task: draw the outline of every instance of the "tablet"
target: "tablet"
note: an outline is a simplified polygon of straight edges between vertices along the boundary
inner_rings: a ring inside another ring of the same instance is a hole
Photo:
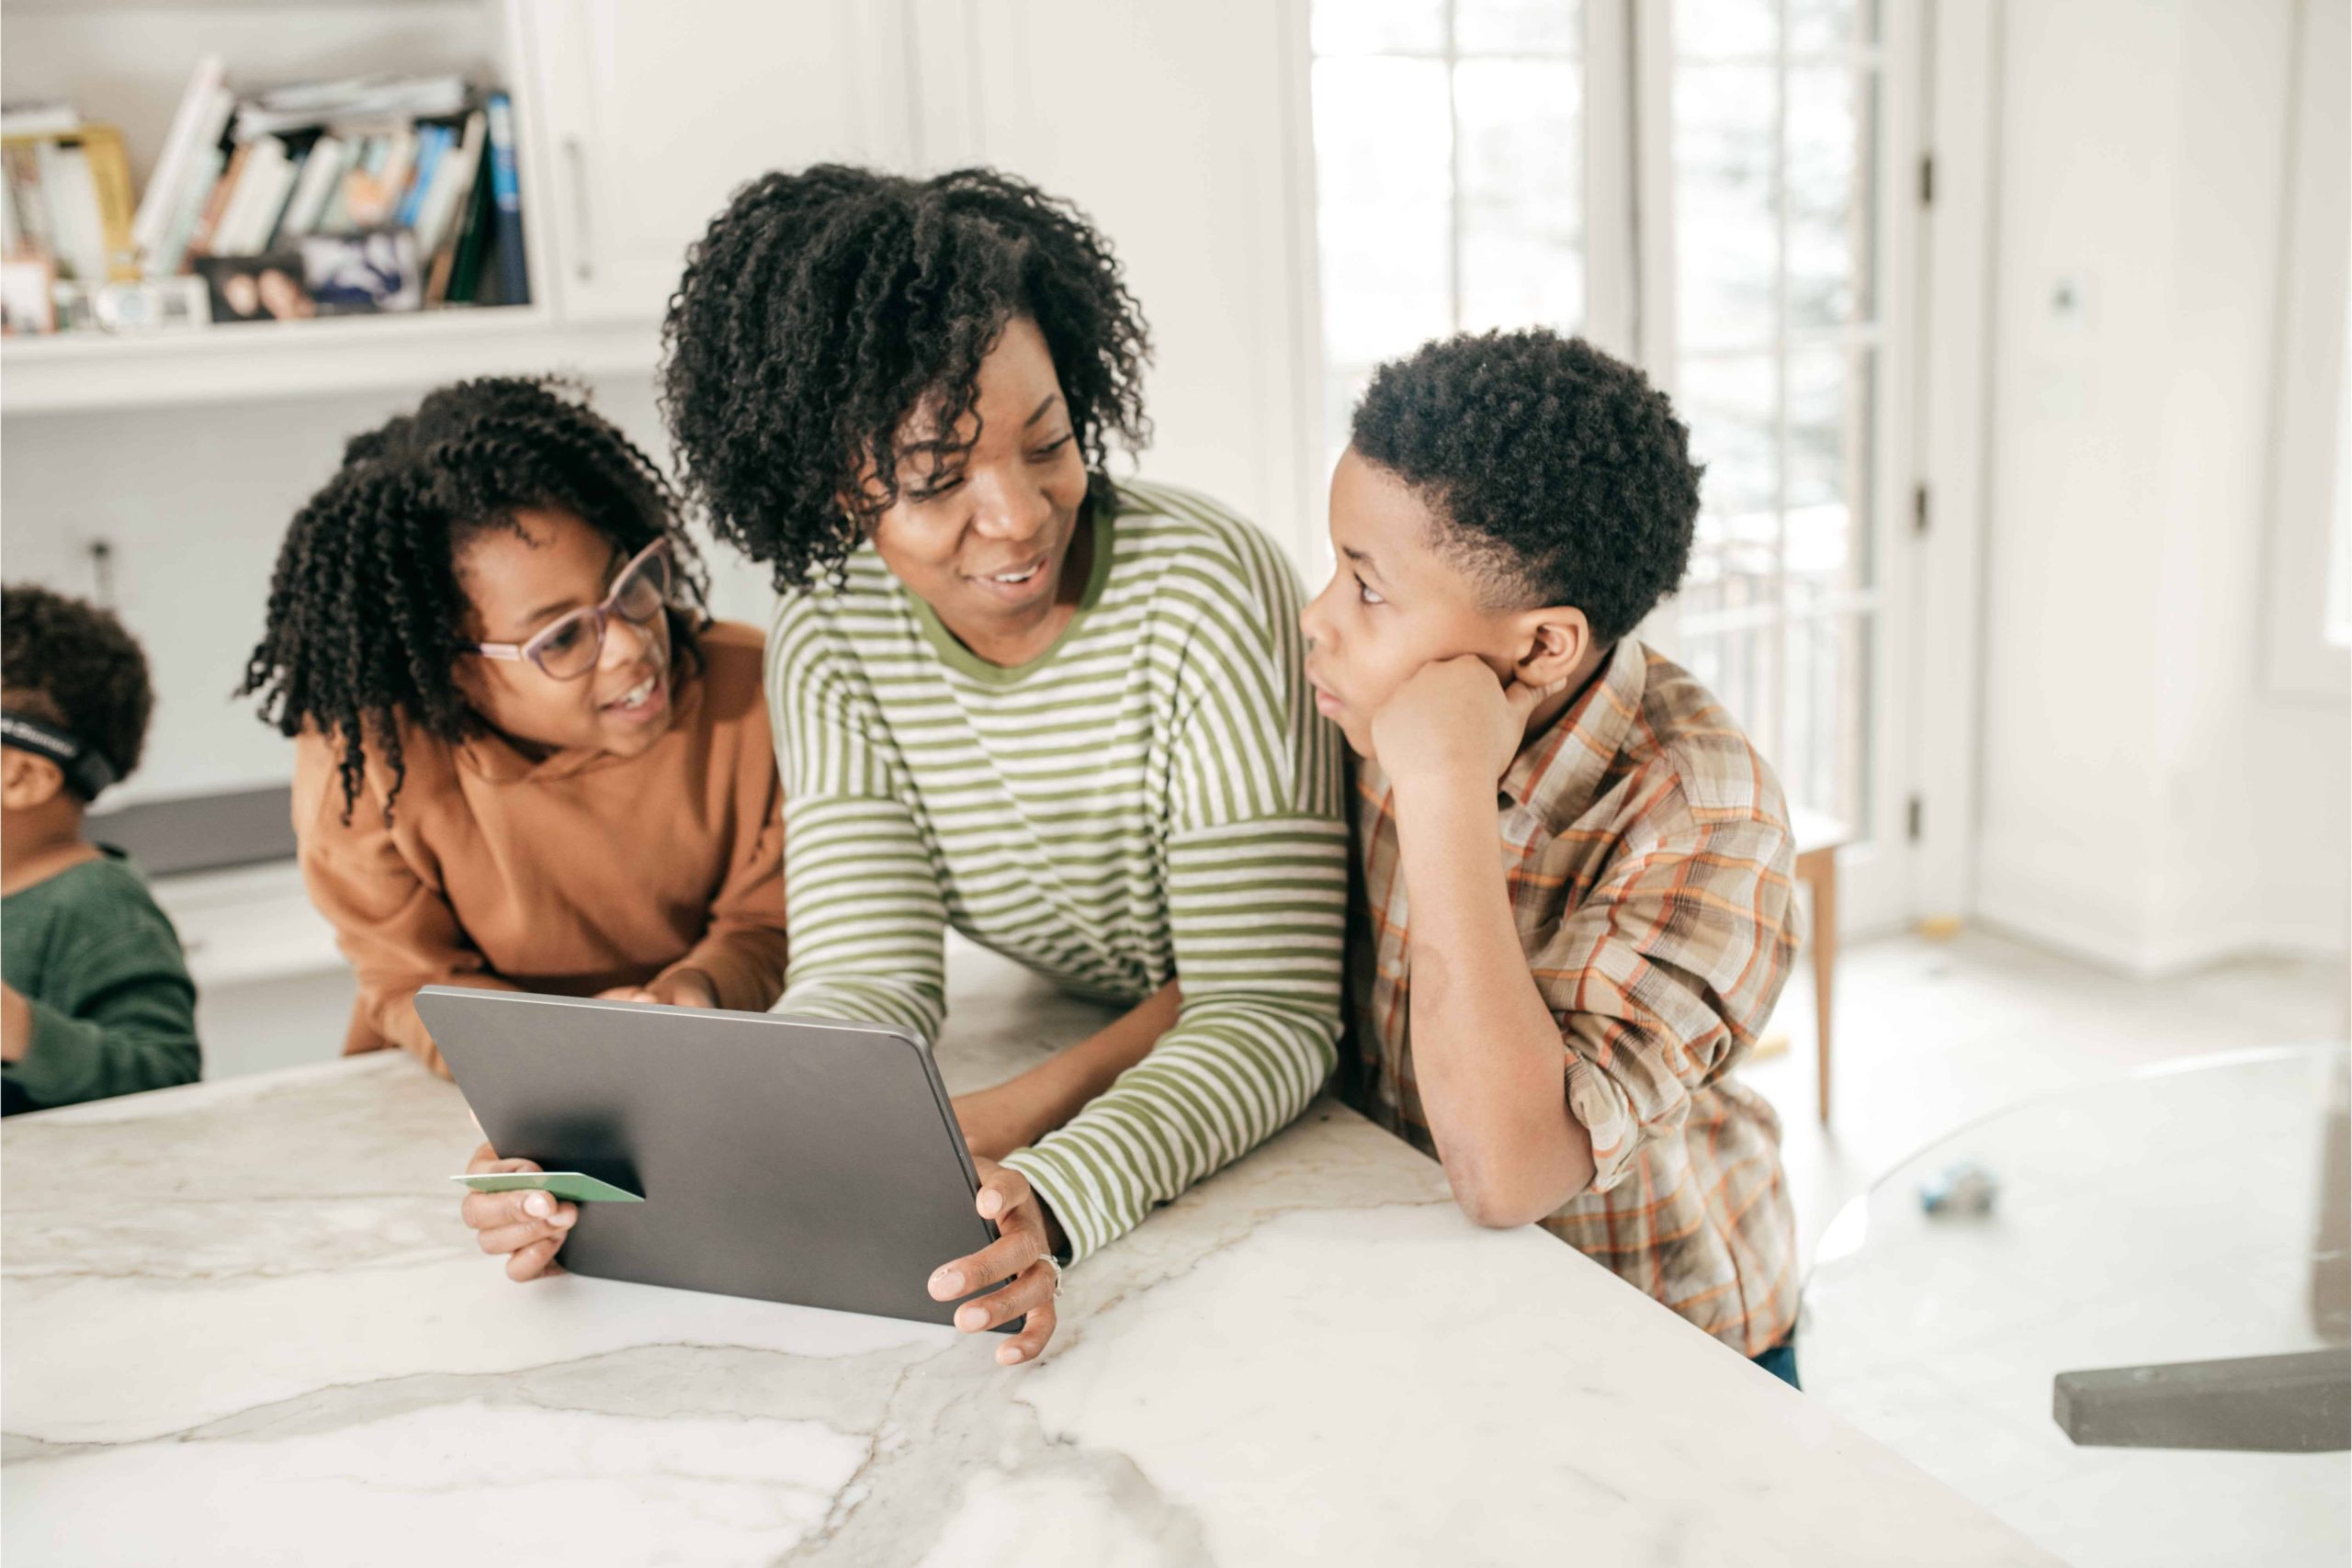
[[[958,1303],[932,1301],[925,1288],[932,1271],[993,1241],[996,1228],[976,1213],[977,1176],[930,1053],[910,1032],[890,1026],[449,987],[424,987],[414,1004],[497,1153],[591,1176],[642,1197],[642,1203],[583,1203],[557,1261],[579,1274],[945,1324]]]

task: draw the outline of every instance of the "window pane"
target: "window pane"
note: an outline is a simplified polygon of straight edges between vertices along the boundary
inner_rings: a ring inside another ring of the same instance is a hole
[[[1581,207],[1581,66],[1566,62],[1487,60],[1457,65],[1456,105],[1461,138],[1462,222],[1459,327],[1465,332],[1542,323],[1573,333],[1584,314],[1584,281],[1579,229]]]
[[[1869,350],[1813,348],[1793,352],[1789,362],[1789,480],[1786,570],[1801,608],[1805,595],[1864,588],[1870,584],[1873,472],[1874,355]]]
[[[1876,169],[1875,73],[1817,69],[1790,73],[1788,112],[1788,260],[1792,316],[1798,326],[1833,325],[1868,320],[1874,310],[1871,184]]]
[[[1683,662],[1693,677],[1714,695],[1776,771],[1783,768],[1775,727],[1773,693],[1779,678],[1777,668],[1780,627],[1770,627],[1685,638]]]
[[[1583,21],[1579,0],[1456,0],[1455,45],[1462,53],[1575,53],[1581,48]]]
[[[1318,229],[1327,361],[1338,365],[1368,365],[1451,331],[1451,129],[1445,65],[1439,60],[1345,59],[1318,61],[1314,65],[1313,97],[1318,185]]]
[[[1445,48],[1444,0],[1318,0],[1312,6],[1311,47],[1316,56],[1407,51],[1438,53]]]
[[[1779,45],[1779,0],[1676,0],[1673,19],[1676,54],[1688,58],[1770,55]]]
[[[1789,45],[1792,53],[1830,52],[1875,42],[1879,33],[1878,0],[1789,0]]]
[[[1680,599],[1686,617],[1770,601],[1775,591],[1777,572],[1779,469],[1773,362],[1768,355],[1685,363],[1677,401],[1679,412],[1690,429],[1690,457],[1705,468],[1692,561]]]
[[[1326,468],[1323,476],[1326,481],[1349,443],[1353,412],[1368,386],[1373,372],[1370,367],[1342,367],[1334,365],[1326,369],[1323,407]]]
[[[1776,72],[1768,67],[1688,67],[1678,72],[1674,93],[1674,174],[1679,322],[1683,348],[1767,345],[1774,342],[1778,296],[1774,147],[1777,136],[1778,90]]]
[[[1854,828],[1860,837],[1870,838],[1866,766],[1869,739],[1871,618],[1866,615],[1851,614],[1798,618],[1787,626],[1786,737],[1777,751],[1766,751],[1792,803],[1833,817]]]

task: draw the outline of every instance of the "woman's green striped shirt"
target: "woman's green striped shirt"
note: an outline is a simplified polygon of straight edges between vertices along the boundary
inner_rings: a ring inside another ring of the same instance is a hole
[[[1316,713],[1303,673],[1298,592],[1286,561],[1256,528],[1204,498],[1166,486],[1131,482],[1080,525],[1095,529],[1092,570],[1077,615],[1053,648],[1026,665],[1003,669],[976,659],[864,547],[850,558],[846,591],[814,590],[785,603],[769,642],[768,686],[786,789],[785,868],[791,961],[781,1012],[897,1022],[931,1041],[944,1016],[943,937],[947,925],[1071,988],[1132,1005],[1177,976],[1185,998],[1180,1020],[1151,1054],[1063,1128],[1008,1158],[1043,1193],[1082,1257],[1285,1125],[1332,1069],[1340,1027],[1349,848],[1337,732]]]

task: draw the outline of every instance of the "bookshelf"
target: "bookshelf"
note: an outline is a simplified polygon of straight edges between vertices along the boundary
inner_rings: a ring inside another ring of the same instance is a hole
[[[659,324],[646,321],[563,326],[548,308],[535,306],[234,326],[146,336],[81,333],[7,340],[0,349],[0,412],[11,416],[69,413],[415,388],[476,376],[557,371],[593,376],[652,373],[658,353]]]
[[[9,99],[72,101],[89,120],[120,125],[138,186],[151,176],[189,67],[206,52],[224,58],[234,87],[348,74],[456,73],[511,94],[532,303],[278,323],[237,322],[166,334],[83,333],[0,338],[0,415],[38,417],[424,387],[471,375],[550,371],[650,377],[658,356],[658,323],[687,245],[737,183],[763,169],[833,157],[900,162],[910,148],[895,9],[843,0],[776,6],[705,0],[613,6],[590,0],[178,0],[0,1],[8,39],[0,72]]]

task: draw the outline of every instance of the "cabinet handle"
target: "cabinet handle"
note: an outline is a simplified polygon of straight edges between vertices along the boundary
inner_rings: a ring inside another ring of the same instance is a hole
[[[575,271],[577,278],[584,284],[593,277],[593,233],[591,220],[591,203],[584,143],[578,135],[565,137],[563,144],[571,177],[575,207],[576,251]]]

